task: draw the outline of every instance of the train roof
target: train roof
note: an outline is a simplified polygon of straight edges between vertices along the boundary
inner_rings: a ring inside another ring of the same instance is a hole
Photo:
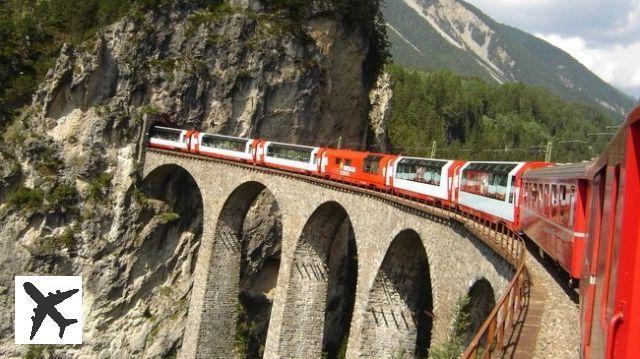
[[[558,165],[528,170],[523,174],[523,178],[527,179],[536,178],[545,179],[543,178],[554,179],[589,179],[588,173],[589,169],[594,163],[594,161],[588,161],[586,162]]]

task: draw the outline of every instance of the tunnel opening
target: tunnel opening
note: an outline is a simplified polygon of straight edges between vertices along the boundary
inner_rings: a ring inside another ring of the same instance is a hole
[[[431,341],[433,302],[431,283],[427,254],[418,234],[412,230],[404,230],[395,237],[386,253],[371,290],[364,323],[361,350],[362,356],[369,357],[426,357]]]
[[[327,202],[318,207],[306,222],[296,247],[287,294],[283,324],[286,328],[280,342],[280,352],[295,357],[307,356],[333,358],[343,357],[347,346],[355,298],[357,275],[357,251],[354,231],[349,217],[345,209],[337,202]]]
[[[134,216],[136,232],[135,241],[132,245],[132,253],[135,258],[127,273],[129,290],[122,292],[117,287],[110,293],[109,298],[131,296],[129,309],[134,310],[138,299],[143,299],[146,307],[143,317],[156,319],[139,323],[150,327],[152,332],[156,334],[154,345],[146,346],[143,356],[165,356],[180,348],[182,343],[181,336],[174,335],[176,328],[184,328],[188,310],[188,301],[183,298],[189,298],[192,290],[193,276],[203,229],[203,199],[197,183],[187,170],[177,165],[162,165],[150,172],[143,181],[139,189],[133,187],[129,190],[127,207]]]
[[[280,263],[282,235],[282,224],[280,208],[272,192],[259,182],[246,182],[234,190],[224,204],[217,221],[212,259],[205,297],[209,303],[202,330],[209,336],[207,342],[201,342],[203,348],[200,353],[227,357],[258,358],[263,356],[277,281]]]
[[[484,278],[480,278],[471,286],[467,294],[466,303],[461,310],[461,314],[465,319],[465,324],[457,334],[462,338],[465,348],[469,345],[480,328],[495,306],[495,293],[489,281]]]

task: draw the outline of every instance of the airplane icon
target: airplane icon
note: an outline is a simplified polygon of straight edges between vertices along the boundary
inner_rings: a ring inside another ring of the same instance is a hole
[[[34,310],[34,316],[31,317],[32,321],[32,328],[30,338],[32,340],[39,329],[43,321],[48,314],[56,323],[60,329],[59,336],[62,340],[66,327],[70,325],[79,322],[75,319],[65,319],[55,307],[57,305],[64,301],[79,291],[79,289],[75,289],[63,292],[57,290],[55,294],[49,292],[46,298],[31,282],[25,282],[23,286],[26,292],[37,304],[37,306]]]

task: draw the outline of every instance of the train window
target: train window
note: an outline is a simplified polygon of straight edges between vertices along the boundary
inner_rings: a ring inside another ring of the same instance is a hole
[[[380,156],[374,155],[370,155],[365,158],[363,168],[364,172],[373,173],[378,173],[379,163],[382,157]]]
[[[180,141],[180,136],[183,130],[161,127],[152,127],[150,133],[150,137],[156,139],[172,141]]]
[[[544,184],[543,204],[544,213],[549,216],[550,214],[550,201],[549,186],[548,184]]]
[[[337,157],[335,159],[335,163],[336,165],[340,165],[342,161],[342,159]]]
[[[344,162],[344,166],[351,166],[352,162],[351,159],[346,159]]]
[[[300,162],[304,162],[309,163],[311,159],[311,155],[314,149],[312,148],[280,144],[270,144],[267,151],[267,156],[272,157],[285,159]]]
[[[401,179],[425,183],[437,186],[439,186],[441,182],[441,173],[442,169],[447,162],[445,161],[428,160],[412,158],[403,158],[398,164],[396,174],[396,178]],[[467,186],[471,181],[467,178],[463,177],[463,186]]]
[[[207,134],[203,136],[201,144],[202,146],[215,148],[240,152],[245,152],[246,146],[248,140],[244,139],[228,137],[212,135]]]
[[[557,208],[558,210],[557,190],[557,184],[556,186],[555,184],[551,186],[551,204],[550,202],[551,210],[551,217],[555,219],[556,218],[558,213]]]
[[[497,199],[503,202],[507,197],[507,189],[509,174],[516,166],[516,164],[504,163],[472,163],[467,166],[463,172],[463,183],[462,190],[468,192],[487,197]]]

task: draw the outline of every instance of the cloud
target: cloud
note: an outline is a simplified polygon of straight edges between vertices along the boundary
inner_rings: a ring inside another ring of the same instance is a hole
[[[628,44],[633,42],[640,38],[640,0],[497,0],[466,0],[499,22],[514,26],[532,33],[552,33],[567,36],[579,36],[583,38],[590,44],[606,44],[612,42]]]
[[[640,60],[640,0],[465,0],[497,21],[532,33],[567,52],[604,80],[627,92],[640,96],[640,68],[637,64]]]
[[[591,47],[583,38],[577,37],[566,37],[556,34],[536,34],[536,36],[567,52],[604,80],[625,91],[632,93],[636,96],[640,96],[640,68],[638,65],[638,59],[640,59],[640,40],[630,44],[614,44],[604,47]]]

